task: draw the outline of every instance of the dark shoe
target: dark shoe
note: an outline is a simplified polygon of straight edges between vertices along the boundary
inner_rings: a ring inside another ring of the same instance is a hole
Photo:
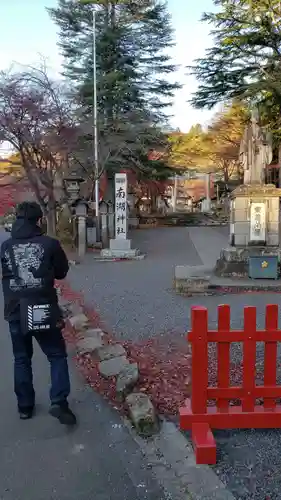
[[[30,408],[20,408],[18,409],[19,413],[19,416],[21,420],[25,420],[33,418],[32,417],[34,412],[34,408],[32,407],[28,407]]]
[[[49,412],[52,416],[58,419],[61,424],[71,426],[75,425],[77,422],[76,416],[74,414],[70,409],[67,404],[53,404],[50,409]]]

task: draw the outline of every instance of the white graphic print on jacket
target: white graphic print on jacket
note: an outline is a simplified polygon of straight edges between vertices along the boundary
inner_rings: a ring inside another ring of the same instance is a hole
[[[42,262],[44,254],[44,250],[41,244],[37,243],[20,243],[22,244],[13,245],[12,249],[20,280],[10,279],[10,289],[16,291],[25,288],[40,288],[42,284],[42,279],[34,277],[32,270],[36,272],[39,268]],[[5,256],[9,270],[12,272],[12,265],[9,253],[10,252],[6,251]]]

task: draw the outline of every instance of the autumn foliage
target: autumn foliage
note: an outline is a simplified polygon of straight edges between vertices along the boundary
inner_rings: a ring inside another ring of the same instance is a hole
[[[247,108],[239,102],[235,102],[230,105],[224,106],[222,110],[215,115],[209,127],[205,130],[199,125],[192,126],[189,132],[185,134],[178,132],[171,134],[169,139],[170,145],[170,164],[175,167],[193,170],[218,172],[223,180],[227,183],[231,177],[241,178],[241,168],[239,158],[240,143],[248,116]]]

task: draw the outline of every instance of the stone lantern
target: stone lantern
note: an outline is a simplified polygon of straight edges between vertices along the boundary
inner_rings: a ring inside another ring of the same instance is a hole
[[[103,215],[107,215],[109,211],[109,203],[104,200],[102,200],[101,202],[100,200],[99,206],[100,214]]]
[[[84,257],[87,247],[87,225],[88,203],[82,199],[78,199],[73,204],[77,221],[78,237],[78,253],[79,257]]]
[[[83,178],[77,171],[73,170],[73,171],[68,174],[68,175],[64,177],[64,181],[69,198],[71,203],[72,203],[78,200],[80,191],[80,186],[82,182],[84,182]]]
[[[74,205],[75,207],[75,215],[78,217],[86,217],[88,212],[88,205],[87,201],[80,199],[78,199]]]

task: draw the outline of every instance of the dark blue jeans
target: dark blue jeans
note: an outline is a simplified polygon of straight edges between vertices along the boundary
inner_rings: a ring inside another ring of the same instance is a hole
[[[14,388],[18,403],[18,408],[22,409],[34,406],[35,400],[35,394],[33,386],[32,360],[33,352],[33,337],[35,337],[40,347],[50,363],[51,377],[50,399],[52,404],[62,404],[66,402],[70,392],[70,384],[66,348],[62,334],[60,330],[55,330],[51,332],[44,332],[31,336],[22,334],[19,321],[10,321],[9,326],[11,335],[14,358]]]

